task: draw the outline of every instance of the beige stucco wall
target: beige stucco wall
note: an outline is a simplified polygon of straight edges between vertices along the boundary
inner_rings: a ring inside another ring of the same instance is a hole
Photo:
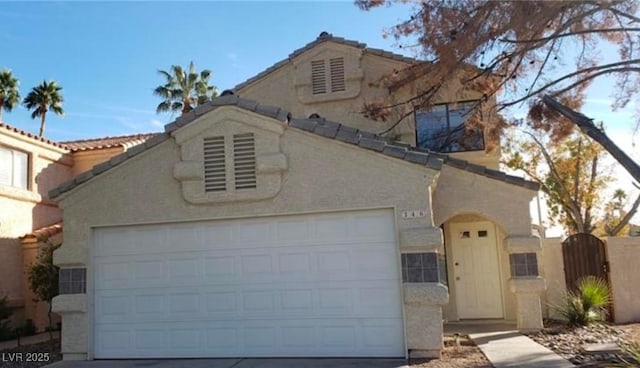
[[[306,118],[315,112],[325,118],[367,131],[376,133],[384,131],[404,115],[404,111],[393,111],[386,121],[373,121],[364,117],[362,113],[365,103],[389,96],[389,89],[377,86],[381,79],[391,74],[395,70],[401,70],[410,65],[404,62],[368,53],[362,49],[329,42],[325,42],[295,57],[292,61],[260,79],[236,91],[241,97],[256,100],[264,104],[279,106],[292,113],[294,117]],[[307,96],[300,98],[301,90],[297,85],[306,79],[310,79],[310,73],[305,68],[312,60],[332,58],[337,56],[345,56],[345,73],[348,85],[350,76],[363,75],[360,79],[352,82],[358,94],[346,94],[351,97],[325,100],[318,102],[304,100]],[[435,99],[434,103],[440,103],[480,99],[483,95],[478,92],[461,92],[459,78],[455,78],[442,88],[441,92]],[[499,148],[491,152],[479,151],[455,153],[452,156],[495,169],[499,168]],[[397,139],[415,147],[416,140],[414,115],[404,118],[392,132]],[[394,101],[403,102],[416,95],[415,85],[423,86],[419,80],[392,92]],[[486,117],[490,121],[495,117]]]
[[[279,124],[285,130],[278,145],[271,148],[275,153],[279,151],[286,156],[288,167],[282,174],[281,189],[275,197],[267,200],[195,204],[185,201],[179,181],[174,178],[174,168],[181,158],[181,150],[173,138],[150,149],[62,196],[60,203],[65,213],[65,243],[54,255],[54,262],[62,267],[90,265],[91,227],[103,226],[236,217],[248,217],[311,212],[348,210],[385,207],[396,209],[398,236],[411,229],[432,229],[432,219],[430,215],[421,218],[401,219],[400,211],[430,208],[430,188],[438,173],[420,166],[287,127],[284,123],[238,110],[237,119],[226,122],[236,130],[238,121],[250,119],[251,127],[267,124]],[[68,300],[81,297],[86,304],[92,293],[90,284],[88,296],[61,296],[54,299],[54,310],[63,313],[63,351],[66,358],[83,358],[90,349],[87,314]],[[440,334],[442,323],[440,318],[424,320],[414,316],[422,324],[407,326],[407,342],[409,349],[438,352],[442,345]],[[216,121],[217,112],[222,117],[235,107],[217,110],[192,123],[210,125],[215,132],[226,121]],[[416,284],[423,293],[434,294],[433,299],[439,300],[447,295],[439,284]],[[426,313],[435,307],[431,299],[421,304],[413,301],[412,308],[419,313]],[[435,337],[428,341],[420,340],[420,329],[428,329]],[[413,252],[434,246],[425,243],[422,247],[407,243]],[[206,130],[198,134],[206,137],[211,131]],[[441,243],[441,237],[433,236],[434,241]],[[432,233],[440,234],[437,228]]]
[[[611,237],[602,239],[606,242],[607,257],[609,264],[609,282],[613,299],[614,313],[614,319],[616,323],[640,322],[640,292],[638,288],[638,282],[640,282],[640,269],[636,263],[640,256],[640,237]],[[545,299],[548,316],[552,318],[562,318],[552,307],[561,305],[566,291],[566,286],[561,239],[557,238],[543,239],[543,273],[547,283],[547,288]]]
[[[640,282],[640,267],[638,267],[638,261],[640,258],[640,237],[612,237],[602,239],[606,242],[607,256],[610,266],[610,272],[609,276],[614,306],[614,317],[616,323],[640,322],[640,287],[638,286]]]
[[[96,149],[72,152],[73,160],[72,174],[74,177],[90,169],[99,163],[103,162],[124,151],[123,147],[110,147],[112,148]]]
[[[56,204],[47,199],[46,192],[71,178],[71,159],[68,155],[66,150],[33,139],[12,131],[2,130],[0,134],[0,145],[25,152],[29,154],[29,186],[28,190],[4,186],[0,186],[0,293],[7,296],[11,304],[17,307],[23,307],[25,303],[25,297],[23,287],[23,260],[22,249],[18,238],[38,228],[52,224],[61,220],[61,213]]]
[[[555,308],[561,305],[566,294],[566,283],[564,271],[564,267],[562,249],[562,240],[559,238],[546,238],[542,240],[542,258],[539,262],[539,268],[543,277],[544,277],[547,285],[547,289],[542,299],[543,310],[546,317],[557,319],[562,319]]]
[[[461,214],[475,214],[480,215],[494,222],[508,235],[531,235],[531,219],[529,211],[529,204],[535,195],[535,191],[478,175],[446,165],[440,170],[440,177],[433,198],[434,223],[438,226],[454,216]]]

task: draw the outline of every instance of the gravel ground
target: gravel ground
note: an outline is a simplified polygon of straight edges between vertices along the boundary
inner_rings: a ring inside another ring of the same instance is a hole
[[[56,340],[50,341],[30,345],[22,346],[0,351],[0,368],[32,368],[41,367],[63,359],[60,353],[60,340]]]
[[[445,347],[442,352],[442,356],[440,359],[424,360],[414,360],[410,361],[410,367],[415,368],[493,368],[493,366],[487,359],[478,347],[466,336],[460,337],[460,346],[457,346],[452,336],[445,336]]]
[[[563,357],[580,367],[609,367],[613,364],[621,362],[619,354],[585,354],[582,348],[586,345],[593,344],[614,343],[623,349],[629,346],[640,337],[640,324],[635,324],[623,326],[610,325],[606,324],[596,324],[584,327],[569,327],[559,322],[553,321],[545,321],[545,329],[536,333],[528,334],[528,336],[537,342],[549,348]],[[622,355],[624,358],[629,359],[627,355]]]

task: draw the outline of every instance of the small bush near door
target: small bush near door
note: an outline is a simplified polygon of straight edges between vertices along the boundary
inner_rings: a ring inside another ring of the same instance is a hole
[[[10,340],[14,338],[15,334],[13,328],[11,327],[9,319],[13,313],[12,309],[9,307],[6,296],[2,296],[4,297],[0,297],[0,341]]]
[[[607,313],[606,308],[611,302],[610,292],[607,283],[602,279],[592,276],[588,276],[578,280],[578,287],[576,291],[568,292],[566,295],[562,305],[554,307],[567,321],[570,325],[579,326],[584,326],[597,321],[603,320]]]

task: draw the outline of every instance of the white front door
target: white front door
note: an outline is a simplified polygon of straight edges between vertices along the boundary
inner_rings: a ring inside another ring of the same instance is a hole
[[[490,222],[453,223],[450,226],[450,236],[454,263],[453,270],[458,318],[463,319],[496,318],[503,318],[502,296],[496,238],[495,233],[495,226]]]
[[[396,357],[405,355],[399,268],[393,214],[392,210],[376,210],[307,215],[284,216],[222,221],[211,221],[103,228],[95,230],[93,250],[94,284],[94,357],[99,358],[248,357],[319,356],[363,356]]]

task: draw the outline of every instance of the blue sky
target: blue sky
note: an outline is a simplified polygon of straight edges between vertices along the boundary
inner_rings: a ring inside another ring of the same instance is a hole
[[[167,69],[173,64],[186,65],[193,59],[198,69],[208,68],[214,72],[212,83],[222,90],[230,88],[256,74],[313,40],[323,31],[366,43],[372,47],[408,54],[394,46],[394,40],[382,38],[382,30],[405,18],[411,9],[403,4],[364,12],[355,7],[351,1],[331,2],[234,1],[230,2],[109,2],[0,2],[0,66],[11,69],[20,82],[22,96],[44,79],[57,81],[63,87],[65,118],[48,114],[46,137],[59,141],[157,131],[173,119],[170,115],[156,115],[155,108],[160,101],[151,91],[163,82],[156,70]],[[638,161],[640,152],[632,143],[632,130],[637,103],[622,111],[612,112],[610,106],[613,83],[605,80],[595,83],[590,90],[583,112],[598,121],[605,120],[609,135]],[[39,125],[22,106],[2,115],[4,122],[37,134]],[[629,176],[621,169],[616,169],[622,186],[631,189]],[[510,111],[517,117],[524,109]],[[604,46],[601,51],[606,55],[610,51]]]
[[[212,83],[222,90],[230,88],[256,74],[314,39],[325,30],[337,36],[358,40],[374,47],[393,50],[393,40],[381,37],[383,28],[395,23],[407,14],[407,7],[397,6],[365,12],[355,7],[352,2],[238,2],[197,2],[189,3],[155,2],[126,3],[122,2],[102,3],[89,2],[11,3],[3,2],[0,6],[0,42],[3,51],[0,60],[0,68],[8,67],[20,81],[20,89],[22,96],[44,79],[58,81],[63,88],[65,118],[48,114],[45,136],[54,140],[68,140],[99,136],[118,135],[160,130],[162,125],[172,120],[171,115],[157,115],[154,110],[160,100],[151,93],[162,81],[156,70],[167,69],[173,64],[186,65],[193,59],[198,70],[207,68],[213,71]],[[9,113],[3,113],[4,122],[37,134],[39,125],[22,106]]]

